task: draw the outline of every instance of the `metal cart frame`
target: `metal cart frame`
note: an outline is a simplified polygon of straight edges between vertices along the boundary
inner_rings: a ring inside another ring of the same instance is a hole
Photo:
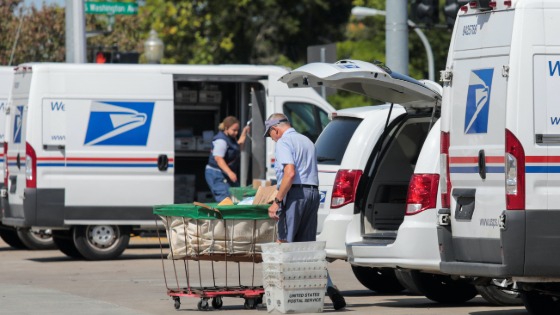
[[[201,311],[210,310],[210,305],[215,309],[220,309],[223,305],[222,297],[240,297],[245,300],[244,305],[245,309],[255,309],[262,301],[264,290],[262,284],[255,285],[255,265],[263,261],[261,255],[257,250],[256,242],[257,220],[263,219],[265,214],[268,221],[269,220],[267,212],[268,205],[257,205],[257,210],[265,212],[258,215],[258,219],[253,219],[250,248],[248,252],[235,252],[234,246],[228,249],[228,244],[233,244],[234,234],[228,241],[228,223],[233,221],[232,228],[236,220],[227,218],[227,209],[222,212],[218,208],[230,208],[239,206],[203,206],[193,205],[198,207],[197,212],[203,211],[207,215],[205,219],[196,218],[182,217],[182,223],[186,257],[175,257],[171,239],[169,239],[170,259],[166,259],[159,226],[162,222],[156,216],[157,234],[159,239],[163,274],[168,296],[173,298],[175,310],[181,307],[181,297],[200,298],[196,308]],[[209,220],[222,220],[224,225],[224,233],[223,237],[225,246],[223,253],[201,253],[201,238],[197,236],[197,243],[191,247],[191,252],[189,256],[187,224],[196,224],[196,235],[201,235],[201,222]],[[215,262],[225,262],[225,285],[216,284],[217,275]],[[205,264],[210,264],[212,279],[210,285],[203,285],[201,269]],[[241,267],[244,263],[251,264],[251,276],[248,284],[242,284]],[[228,276],[232,270],[228,270],[228,262],[237,263],[237,283],[228,283]],[[176,277],[170,287],[167,277],[165,262],[170,260],[172,264],[172,274]],[[172,218],[177,216],[165,216],[160,213],[161,219],[166,220],[163,224],[166,228],[166,234],[169,238],[171,234],[170,227]],[[180,271],[184,273],[185,278],[181,282],[186,282],[186,286],[180,286]],[[268,241],[274,243],[276,234],[275,224],[272,238]],[[194,276],[198,276],[198,282],[190,278]],[[176,207],[181,205],[172,205]]]

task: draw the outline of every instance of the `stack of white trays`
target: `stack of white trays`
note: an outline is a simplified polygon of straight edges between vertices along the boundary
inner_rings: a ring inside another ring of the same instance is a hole
[[[270,243],[262,244],[263,274],[263,283],[265,290],[265,299],[268,312],[293,313],[319,313],[323,311],[325,293],[327,282],[327,267],[325,247],[325,242],[300,242],[296,243]]]

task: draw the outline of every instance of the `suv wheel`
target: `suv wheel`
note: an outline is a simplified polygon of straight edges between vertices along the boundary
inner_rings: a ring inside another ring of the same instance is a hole
[[[357,266],[352,265],[352,270],[355,276],[362,285],[371,290],[383,294],[391,294],[403,292],[404,288],[400,283],[397,278],[393,269],[387,268],[376,268]]]

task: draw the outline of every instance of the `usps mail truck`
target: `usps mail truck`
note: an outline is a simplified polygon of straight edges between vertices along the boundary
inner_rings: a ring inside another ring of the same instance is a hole
[[[508,278],[515,281],[530,314],[559,314],[560,308],[560,123],[560,1],[523,0],[501,1],[471,1],[461,9],[456,20],[446,67],[441,76],[444,84],[441,125],[441,188],[442,208],[438,213],[438,236],[442,261],[441,270],[445,273],[493,278]]]
[[[288,71],[276,66],[224,65],[201,66],[171,65],[25,64],[16,68],[14,86],[7,116],[7,135],[4,147],[7,158],[5,205],[2,220],[4,224],[19,227],[40,227],[53,229],[53,239],[61,251],[70,256],[91,259],[111,259],[121,254],[127,245],[131,232],[155,226],[152,205],[213,200],[204,178],[204,170],[208,160],[212,137],[217,132],[219,122],[229,115],[240,117],[242,127],[252,120],[251,137],[241,157],[241,183],[246,184],[254,178],[270,178],[273,173],[274,142],[263,137],[265,118],[275,112],[284,112],[299,131],[315,138],[328,122],[328,115],[334,109],[313,90],[291,90],[277,79]]]

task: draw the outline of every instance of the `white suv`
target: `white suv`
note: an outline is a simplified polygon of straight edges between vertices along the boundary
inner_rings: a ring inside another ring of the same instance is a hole
[[[441,86],[431,81],[418,81],[366,62],[347,60],[332,64],[317,63],[305,65],[280,78],[291,87],[326,86],[355,92],[390,104],[342,110],[332,114],[332,120],[316,141],[319,164],[319,184],[323,196],[320,211],[318,238],[327,242],[327,256],[332,259],[346,259],[351,263],[355,276],[367,288],[384,293],[399,292],[405,287],[441,303],[459,303],[472,299],[477,293],[475,286],[462,279],[439,274],[439,256],[436,225],[436,209],[439,176],[439,125],[434,126],[439,116],[439,106],[441,102]],[[509,304],[503,299],[490,301],[496,304]]]

